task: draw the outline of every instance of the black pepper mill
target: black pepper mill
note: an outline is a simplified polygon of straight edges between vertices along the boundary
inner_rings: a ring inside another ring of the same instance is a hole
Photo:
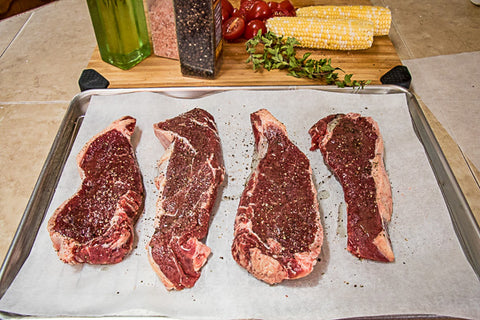
[[[189,76],[213,79],[218,74],[223,48],[223,42],[221,22],[222,22],[221,5],[220,0],[173,0],[176,25],[177,40],[181,70],[183,76]]]

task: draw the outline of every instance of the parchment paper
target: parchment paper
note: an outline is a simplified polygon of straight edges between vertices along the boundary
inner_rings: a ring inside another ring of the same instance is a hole
[[[231,91],[196,99],[175,99],[156,93],[140,93],[93,97],[48,211],[30,255],[14,282],[0,302],[0,310],[25,314],[52,316],[67,315],[155,315],[191,319],[211,318],[318,319],[391,314],[432,314],[480,319],[480,287],[478,279],[465,258],[453,229],[448,211],[422,146],[413,131],[404,94],[374,95],[331,93],[312,90],[286,90],[282,91]],[[235,263],[230,252],[234,220],[240,194],[250,171],[253,142],[249,113],[266,107],[274,116],[285,124],[291,139],[310,159],[318,191],[325,232],[325,239],[320,259],[310,276],[271,286],[256,279]],[[164,150],[153,134],[152,124],[173,117],[194,107],[204,108],[214,116],[221,136],[227,175],[215,208],[206,244],[213,250],[194,288],[176,292],[167,291],[148,263],[146,248],[153,230],[154,207],[157,195],[153,180],[157,173],[156,164]],[[75,158],[79,150],[93,135],[125,114],[137,118],[137,128],[133,139],[146,190],[146,207],[136,226],[137,236],[135,249],[123,262],[111,266],[67,265],[61,262],[54,251],[46,229],[47,220],[58,206],[75,192],[80,184]],[[356,112],[372,117],[378,122],[385,144],[385,164],[392,186],[394,208],[389,230],[396,261],[388,264],[357,259],[346,250],[346,208],[341,187],[325,165],[319,151],[311,152],[308,130],[317,120],[329,114],[340,112]]]

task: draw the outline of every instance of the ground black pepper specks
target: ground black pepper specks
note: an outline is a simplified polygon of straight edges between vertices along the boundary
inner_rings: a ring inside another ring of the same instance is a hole
[[[219,1],[205,0],[196,1],[180,0],[174,0],[174,7],[176,23],[176,28],[179,56],[182,74],[186,76],[190,76],[206,78],[214,78],[218,72],[223,45],[221,25],[221,7]]]

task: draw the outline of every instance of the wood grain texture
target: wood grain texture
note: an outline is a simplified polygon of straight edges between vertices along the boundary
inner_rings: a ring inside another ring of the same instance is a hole
[[[275,70],[271,71],[253,71],[252,65],[246,63],[248,56],[243,42],[239,43],[225,43],[219,75],[213,80],[181,76],[179,61],[155,56],[151,56],[128,71],[121,70],[102,61],[98,49],[94,49],[88,68],[94,69],[110,81],[110,88],[155,87],[202,86],[288,85],[301,85],[326,84],[322,81],[305,79],[298,79],[287,75],[286,71]],[[350,51],[312,50],[299,49],[297,55],[301,56],[306,52],[313,52],[311,58],[330,58],[332,66],[341,68],[344,72],[339,71],[339,77],[343,78],[345,73],[354,75],[352,79],[361,80],[371,80],[373,84],[380,84],[380,77],[392,68],[402,64],[390,39],[386,36],[376,37],[372,47],[366,50]]]

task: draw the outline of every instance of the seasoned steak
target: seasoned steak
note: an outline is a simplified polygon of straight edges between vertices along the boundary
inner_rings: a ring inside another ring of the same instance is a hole
[[[329,166],[342,185],[347,206],[347,226],[348,240],[347,249],[353,254],[361,258],[387,262],[394,261],[394,256],[386,228],[386,224],[390,221],[392,213],[392,199],[390,183],[383,162],[384,147],[377,123],[372,118],[353,113],[347,114],[336,114],[328,116],[318,121],[309,131],[312,139],[311,150],[319,149],[323,155],[325,163]]]
[[[142,178],[130,140],[135,128],[136,122],[134,118],[127,116],[114,122],[108,127],[91,139],[83,148],[77,157],[77,161],[82,182],[80,189],[54,212],[48,223],[48,229],[54,247],[62,261],[71,264],[85,263],[96,264],[111,264],[120,262],[131,251],[134,235],[134,225],[143,208],[144,198],[144,190],[142,182]]]
[[[323,240],[323,229],[321,223],[316,189],[312,180],[312,172],[308,158],[289,140],[285,126],[275,119],[267,110],[263,109],[251,114],[251,120],[255,141],[255,152],[252,172],[241,197],[235,221],[234,238],[232,246],[232,254],[237,263],[257,278],[271,284],[279,283],[285,279],[296,279],[308,275],[312,270],[320,253]]]
[[[156,207],[156,217],[155,230],[149,245],[149,257],[151,265],[168,290],[174,289],[179,290],[192,287],[200,276],[200,268],[205,264],[210,253],[210,248],[200,241],[207,236],[210,219],[210,214],[214,205],[219,187],[223,180],[225,171],[223,161],[220,140],[214,118],[204,110],[197,108],[176,117],[154,125],[154,132],[166,150],[159,162],[159,174],[155,181],[159,194]]]

